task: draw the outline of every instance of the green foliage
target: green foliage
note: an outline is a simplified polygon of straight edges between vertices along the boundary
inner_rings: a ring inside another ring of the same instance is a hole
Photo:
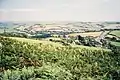
[[[12,37],[18,37],[27,38],[28,36],[26,34],[22,33],[8,33],[4,32],[6,33],[0,33],[1,36]]]
[[[44,38],[51,37],[51,34],[41,33],[43,34],[38,34],[34,36],[31,36],[31,38]]]
[[[89,36],[83,37],[79,35],[78,34],[78,38],[79,42],[76,42],[77,45],[81,45],[81,44],[85,46],[93,46],[94,47],[100,45],[93,37],[87,37]]]
[[[66,71],[63,69],[61,69],[61,68],[54,65],[50,66],[45,65],[45,66],[37,68],[31,67],[27,67],[29,68],[25,67],[21,69],[18,69],[18,68],[15,70],[8,70],[1,74],[2,76],[2,78],[0,79],[5,80],[39,80],[37,79],[44,80],[64,80],[65,78],[65,75],[69,76],[65,79],[67,80],[73,79],[72,78],[72,77],[70,73],[71,72]]]
[[[7,38],[0,37],[0,42],[2,46],[1,45],[0,52],[0,74],[1,80],[45,80],[111,80],[109,79],[119,80],[120,74],[120,65],[117,63],[120,63],[120,61],[118,61],[118,57],[120,60],[120,54],[118,53],[117,55],[109,50],[99,49],[94,49],[82,47],[72,47],[68,46],[62,47],[53,47],[53,45],[46,45],[48,46],[41,44],[30,44],[26,42],[22,42],[15,40],[14,40]],[[117,76],[116,74],[117,72]]]
[[[65,46],[71,46],[68,44],[70,43],[64,40],[55,40],[51,39],[48,41],[56,42],[60,43]]]

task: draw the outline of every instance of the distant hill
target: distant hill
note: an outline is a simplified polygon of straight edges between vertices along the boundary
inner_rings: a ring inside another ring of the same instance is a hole
[[[0,22],[0,28],[2,29],[4,28],[2,27],[7,28],[9,29],[6,31],[10,32],[8,31],[13,32],[11,31],[19,32],[23,32],[31,34],[34,33],[41,32],[45,31],[43,32],[49,32],[54,34],[58,34],[63,33],[61,34],[66,33],[76,33],[85,32],[96,31],[105,30],[105,29],[107,30],[112,29],[112,30],[116,29],[120,29],[120,25],[119,22]]]

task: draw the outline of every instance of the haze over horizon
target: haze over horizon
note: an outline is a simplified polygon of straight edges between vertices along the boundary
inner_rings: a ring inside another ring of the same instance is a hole
[[[120,21],[120,9],[119,11],[120,4],[120,0],[49,0],[51,1],[45,0],[0,0],[0,21],[96,21],[94,22],[101,21]]]

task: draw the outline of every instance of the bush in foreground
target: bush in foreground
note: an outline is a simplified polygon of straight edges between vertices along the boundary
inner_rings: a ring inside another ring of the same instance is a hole
[[[120,58],[120,53],[119,55],[118,53],[116,57],[114,53],[109,50],[99,49],[95,48],[79,47],[68,47],[70,46],[62,47],[55,47],[51,45],[35,44],[30,44],[26,42],[22,42],[14,40],[7,38],[0,37],[0,41],[2,45],[0,52],[1,52],[0,57],[0,68],[1,72],[0,74],[1,80],[37,80],[41,79],[50,80],[91,80],[108,80],[112,79],[115,80],[119,80],[120,76],[120,64],[117,63],[120,63],[117,59]]]

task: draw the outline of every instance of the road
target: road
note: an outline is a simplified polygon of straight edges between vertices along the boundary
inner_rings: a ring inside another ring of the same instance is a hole
[[[101,41],[99,40],[106,38],[104,37],[112,31],[103,31],[100,35],[100,36],[95,39],[99,42]]]

